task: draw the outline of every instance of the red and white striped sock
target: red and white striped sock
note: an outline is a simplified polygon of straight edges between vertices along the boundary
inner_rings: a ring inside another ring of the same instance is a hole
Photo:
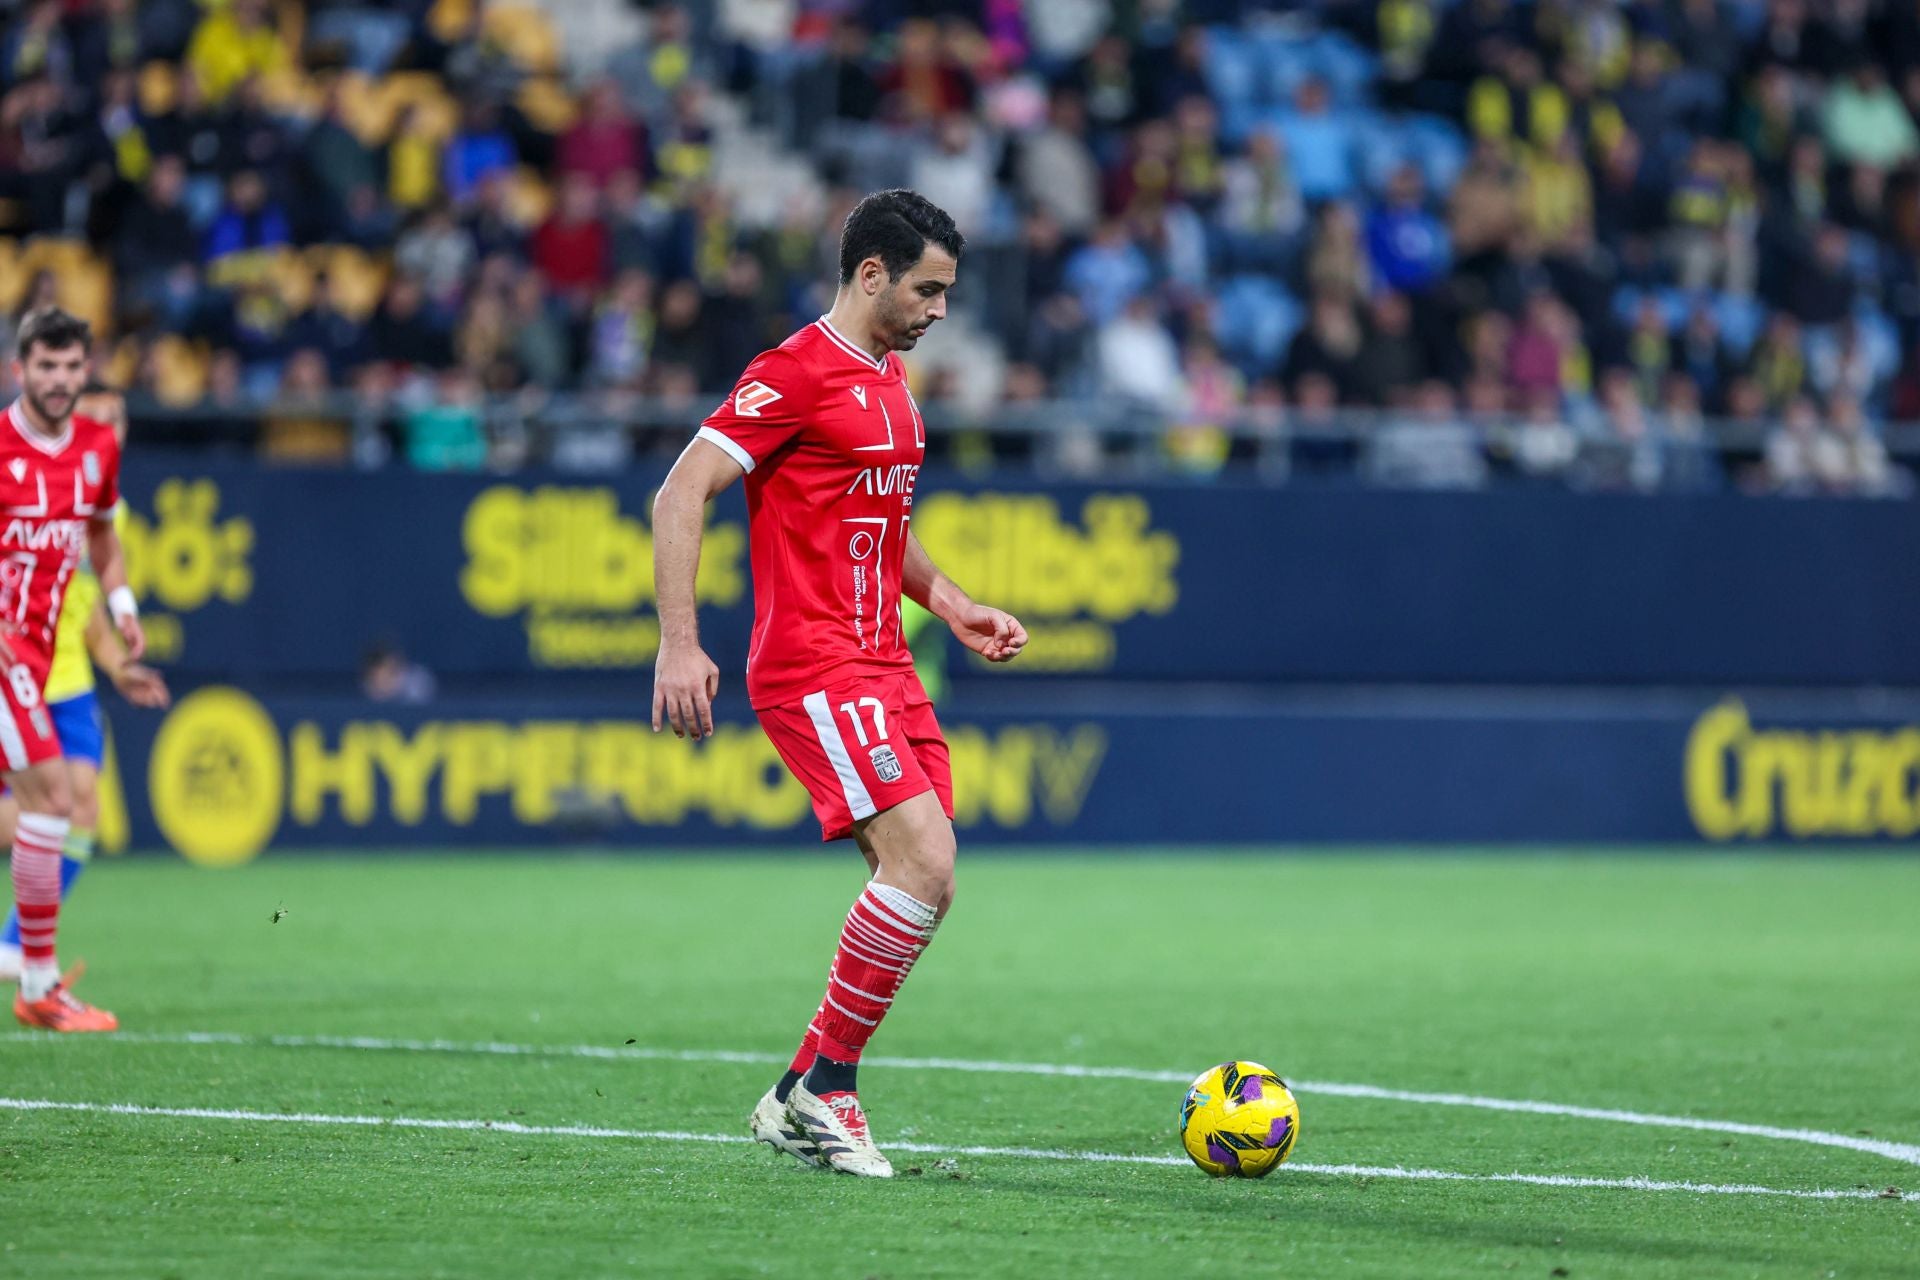
[[[846,919],[830,973],[825,997],[808,1034],[815,1039],[817,1055],[841,1063],[857,1063],[863,1050],[884,1017],[911,968],[930,941],[938,924],[936,909],[897,888],[873,882],[857,898]]]
[[[21,991],[27,1000],[36,1000],[45,996],[58,981],[55,941],[60,902],[60,856],[69,826],[68,820],[25,812],[19,817],[10,859],[11,880],[20,921],[22,961]]]
[[[823,1002],[811,1019],[790,1065],[789,1076],[796,1079],[803,1075],[812,1064],[817,1055],[820,1026],[826,1007]],[[782,1084],[790,1087],[791,1080],[783,1080]]]

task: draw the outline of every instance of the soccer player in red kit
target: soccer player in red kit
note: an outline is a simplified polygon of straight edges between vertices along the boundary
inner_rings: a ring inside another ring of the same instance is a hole
[[[912,599],[946,622],[960,641],[992,662],[1010,661],[1028,640],[1021,623],[1003,611],[978,605],[936,568],[909,528],[913,494],[924,453],[925,429],[898,357],[943,316],[964,241],[949,216],[913,191],[870,194],[846,218],[841,237],[839,289],[831,312],[754,360],[679,459],[657,496],[654,515],[656,585],[662,629],[653,700],[653,726],[697,739],[711,733],[719,673],[698,639],[694,591],[705,505],[744,474],[756,614],[746,676],[748,696],[770,741],[809,793],[825,839],[855,838],[873,875],[846,918],[823,998],[786,1075],[760,1101],[749,1121],[753,1136],[810,1163],[861,1176],[890,1177],[891,1166],[872,1141],[855,1082],[859,1058],[953,898],[955,845],[948,751],[902,636],[901,599]]]
[[[51,663],[62,597],[83,553],[89,556],[114,621],[131,657],[138,660],[146,646],[112,518],[119,499],[120,446],[110,425],[73,413],[87,380],[92,337],[86,323],[54,307],[31,312],[21,323],[12,373],[23,394],[8,408],[0,434],[0,687],[0,769],[20,808],[10,859],[12,885],[20,921],[22,964],[14,1015],[26,1026],[61,1032],[112,1031],[119,1025],[114,1015],[76,999],[55,960],[55,937],[60,903],[61,851],[68,833],[72,794],[57,735],[42,696]]]

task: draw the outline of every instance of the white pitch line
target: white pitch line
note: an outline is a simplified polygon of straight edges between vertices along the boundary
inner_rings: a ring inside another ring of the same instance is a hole
[[[1721,1133],[1845,1149],[1879,1156],[1920,1167],[1920,1145],[1834,1132],[1480,1095],[1401,1090],[1372,1085],[1302,1080],[1289,1082],[1298,1093],[1577,1118],[1646,1127]],[[219,1032],[145,1033],[121,1032],[91,1043],[130,1043],[156,1045],[218,1045],[546,1057],[772,1065],[787,1063],[788,1055],[752,1051],[667,1049],[644,1046],[548,1045],[514,1043],[292,1035],[261,1036]],[[1187,1084],[1193,1073],[1137,1068],[942,1058],[915,1058],[872,1055],[862,1060],[869,1065],[899,1069],[1097,1079],[1117,1079]],[[0,1040],[79,1041],[35,1032],[0,1033]]]
[[[0,1110],[102,1114],[115,1116],[206,1119],[236,1122],[497,1133],[519,1136],[545,1136],[739,1145],[753,1141],[746,1136],[670,1130],[634,1130],[582,1125],[542,1126],[508,1121],[304,1113],[272,1113],[246,1110],[97,1103],[0,1097]],[[1477,1174],[1446,1170],[1381,1166],[1288,1163],[1276,1172],[1405,1180],[1519,1184],[1572,1189],[1607,1189],[1723,1195],[1747,1195],[1812,1200],[1861,1200],[1902,1198],[1866,1188],[1791,1189],[1744,1184],[1722,1184],[1656,1180],[1642,1177],[1604,1178],[1565,1175]],[[892,1142],[890,1149],[921,1154],[1180,1167],[1189,1163],[1181,1157],[1026,1148]]]

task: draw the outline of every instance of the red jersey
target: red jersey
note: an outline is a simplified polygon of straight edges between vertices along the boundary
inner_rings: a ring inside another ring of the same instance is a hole
[[[120,450],[110,425],[75,415],[63,437],[48,440],[27,425],[17,402],[6,412],[6,425],[0,428],[0,575],[0,624],[5,625],[8,644],[43,686],[51,662],[60,607],[69,580],[86,553],[89,522],[110,519],[119,499]]]
[[[745,469],[755,616],[747,673],[748,698],[755,709],[796,702],[848,673],[911,670],[900,612],[902,568],[915,484],[924,454],[925,430],[896,353],[877,360],[821,318],[750,363],[727,400],[706,420],[697,435],[722,449]]]

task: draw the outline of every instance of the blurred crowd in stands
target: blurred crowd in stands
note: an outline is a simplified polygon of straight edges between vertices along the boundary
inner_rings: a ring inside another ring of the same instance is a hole
[[[1036,420],[1053,463],[1100,466],[1099,425],[1151,417],[1162,462],[1204,473],[1244,454],[1275,470],[1349,466],[1384,483],[1473,486],[1496,474],[1611,487],[1905,493],[1884,426],[1920,418],[1920,8],[1909,0],[1430,0],[1236,4],[1221,0],[566,0],[540,4],[450,0],[18,0],[0,10],[0,324],[53,300],[95,320],[105,375],[179,411],[257,408],[258,446],[274,457],[320,461],[375,457],[389,438],[420,467],[617,466],[651,443],[626,410],[669,407],[657,444],[671,444],[754,354],[827,307],[839,218],[865,190],[911,184],[953,212],[972,243],[950,319],[912,360],[923,401],[983,449],[1006,448],[1005,425]],[[536,449],[523,424],[567,391],[578,423]]]

